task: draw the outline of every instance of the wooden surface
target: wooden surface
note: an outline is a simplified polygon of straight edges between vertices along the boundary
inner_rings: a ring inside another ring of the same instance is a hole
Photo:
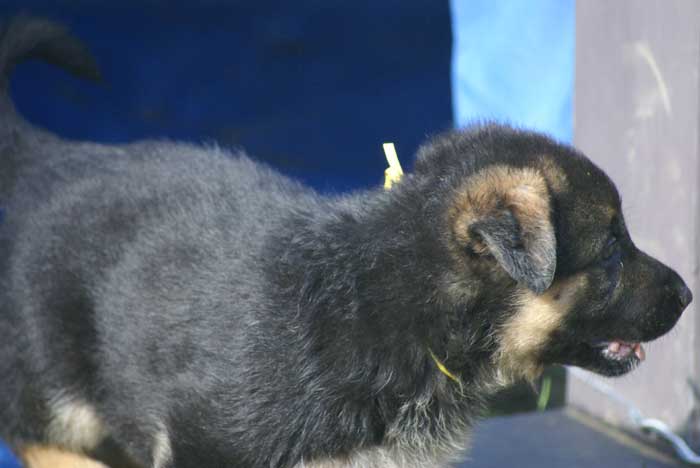
[[[497,417],[486,420],[477,425],[472,441],[472,450],[464,462],[454,468],[502,468],[507,467],[530,468],[583,468],[600,467],[623,468],[666,468],[680,466],[672,455],[651,445],[650,441],[621,431],[596,419],[571,409]]]
[[[609,174],[620,190],[627,225],[634,241],[642,250],[675,268],[698,298],[698,246],[700,217],[698,217],[700,116],[700,0],[587,0],[576,3],[576,60],[574,106],[574,143]],[[684,313],[676,327],[666,336],[646,346],[647,358],[639,370],[617,380],[589,376],[609,386],[622,398],[638,408],[646,416],[660,419],[684,434],[696,449],[700,448],[700,438],[697,405],[690,382],[697,382],[700,375],[700,322],[697,315],[699,300],[695,300]],[[628,424],[627,408],[572,377],[568,382],[569,402],[616,424]]]

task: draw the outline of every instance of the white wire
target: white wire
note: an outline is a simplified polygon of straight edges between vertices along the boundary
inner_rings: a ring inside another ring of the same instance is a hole
[[[623,406],[627,409],[628,417],[633,424],[640,429],[646,432],[652,432],[667,441],[673,448],[679,458],[687,464],[700,465],[700,456],[693,451],[687,444],[684,439],[674,433],[668,425],[658,419],[648,418],[644,418],[641,411],[624,398],[610,386],[581,369],[572,367],[567,367],[569,374],[584,382],[599,392]]]

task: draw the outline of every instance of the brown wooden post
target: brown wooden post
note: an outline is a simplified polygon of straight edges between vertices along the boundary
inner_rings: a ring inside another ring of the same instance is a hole
[[[698,198],[700,171],[699,137],[700,129],[700,0],[578,0],[576,10],[576,60],[574,114],[574,143],[609,173],[620,189],[630,232],[639,247],[674,267],[688,283],[696,298],[675,329],[667,336],[647,346],[647,360],[635,373],[618,379],[601,380],[648,416],[658,417],[689,437],[696,450],[700,444],[697,435],[698,421],[693,421],[693,410],[700,407],[689,382],[700,386],[700,322],[696,314],[700,300],[698,277],[698,257],[700,217]],[[567,391],[568,402],[615,423],[629,424],[625,408],[572,374]]]

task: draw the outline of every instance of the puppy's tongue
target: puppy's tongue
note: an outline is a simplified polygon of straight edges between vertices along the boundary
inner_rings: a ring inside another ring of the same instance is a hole
[[[633,351],[637,357],[641,361],[645,361],[645,351],[640,343],[629,343],[622,341],[617,340],[609,343],[607,348],[610,353],[618,355],[622,357],[626,357]]]

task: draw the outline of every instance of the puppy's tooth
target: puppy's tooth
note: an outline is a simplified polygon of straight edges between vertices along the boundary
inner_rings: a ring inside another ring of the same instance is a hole
[[[640,361],[644,361],[645,359],[645,351],[643,347],[640,343],[637,343],[635,347],[635,353],[636,355]]]
[[[613,353],[617,353],[620,349],[621,344],[617,341],[612,341],[608,346],[608,350]]]

